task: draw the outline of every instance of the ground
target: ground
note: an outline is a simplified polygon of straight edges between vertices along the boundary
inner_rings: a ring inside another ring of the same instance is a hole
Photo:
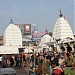
[[[25,67],[22,67],[18,69],[19,68],[14,68],[16,71],[16,75],[29,75],[29,66]]]

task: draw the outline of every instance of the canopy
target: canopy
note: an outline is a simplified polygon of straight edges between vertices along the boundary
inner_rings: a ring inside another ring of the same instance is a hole
[[[49,48],[49,46],[45,44],[41,45],[42,48]]]
[[[16,46],[0,46],[0,54],[19,54],[18,47]]]
[[[24,53],[32,53],[34,52],[30,49],[31,50],[27,49],[24,49]]]
[[[28,49],[24,49],[24,53],[28,53]]]

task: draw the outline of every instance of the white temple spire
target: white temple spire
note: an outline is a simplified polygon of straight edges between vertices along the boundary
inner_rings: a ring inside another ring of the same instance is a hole
[[[10,23],[11,24],[13,24],[14,23],[12,19],[12,18],[11,16]]]
[[[60,8],[60,12],[59,16],[62,17],[63,15],[61,11],[61,10]]]

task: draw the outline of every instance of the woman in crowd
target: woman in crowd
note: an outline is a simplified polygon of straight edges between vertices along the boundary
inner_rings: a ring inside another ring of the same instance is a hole
[[[64,75],[64,71],[63,70],[59,65],[58,61],[55,59],[53,59],[51,63],[52,65],[53,70],[52,71],[52,75]]]

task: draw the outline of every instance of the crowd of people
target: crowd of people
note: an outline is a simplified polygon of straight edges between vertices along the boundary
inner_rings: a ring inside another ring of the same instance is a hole
[[[66,75],[64,73],[65,67],[71,67],[71,69],[74,69],[75,65],[75,52],[72,52],[72,49],[71,51],[69,47],[69,49],[67,48],[68,49],[66,54],[65,49],[62,53],[55,51],[48,51],[44,52],[46,51],[41,51],[37,53],[36,52],[34,53],[35,52],[31,53],[25,53],[18,55],[1,55],[0,58],[0,67],[6,68],[7,67],[15,67],[20,69],[20,68],[28,66],[27,64],[29,64],[29,66],[32,71],[31,73],[29,69],[29,74],[33,73],[35,75]]]
[[[35,70],[36,75],[43,75],[41,74],[45,75],[64,75],[64,71],[65,67],[70,67],[74,68],[75,64],[75,57],[74,53],[69,52],[71,53],[60,53],[56,52],[58,53],[54,52],[56,53],[52,52],[48,52],[47,54],[39,57],[39,59],[38,68],[36,69]],[[60,73],[61,73],[62,74],[60,74]]]
[[[34,75],[65,75],[64,70],[65,72],[66,67],[70,67],[68,68],[75,70],[75,52],[72,52],[72,49],[68,44],[67,49],[67,53],[64,49],[64,51],[61,52],[63,53],[58,52],[54,51],[56,52],[53,51],[43,52],[38,53],[35,58],[35,66]]]
[[[30,62],[30,57],[32,56],[29,56],[33,54],[26,54],[22,53],[24,54],[19,54],[9,55],[11,54],[7,55],[0,55],[0,67],[2,68],[6,68],[13,67],[14,69],[14,67],[18,68],[25,67],[28,65],[26,64]]]

